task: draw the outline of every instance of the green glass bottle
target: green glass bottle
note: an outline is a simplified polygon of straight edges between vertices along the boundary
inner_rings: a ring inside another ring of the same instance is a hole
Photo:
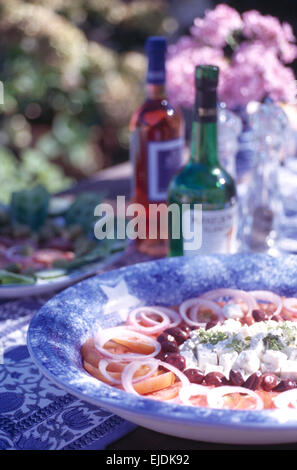
[[[192,128],[190,158],[188,163],[172,180],[169,186],[168,193],[169,208],[178,208],[178,212],[169,210],[169,256],[178,256],[196,254],[232,253],[236,250],[237,210],[236,188],[233,179],[221,166],[218,159],[217,142],[217,88],[219,71],[218,67],[210,65],[196,66],[195,77],[196,95]]]

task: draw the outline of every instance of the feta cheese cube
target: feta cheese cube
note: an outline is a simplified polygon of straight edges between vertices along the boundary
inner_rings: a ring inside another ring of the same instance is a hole
[[[218,331],[225,332],[229,334],[231,334],[239,332],[241,330],[242,326],[239,320],[233,319],[234,318],[229,318],[224,321],[223,325],[216,325],[211,329],[214,331]]]
[[[266,334],[267,334],[267,322],[256,322],[246,328],[248,331],[248,335],[250,336],[254,336],[261,333]]]
[[[289,360],[296,361],[297,359],[297,348],[291,347],[287,347],[285,350],[285,352]]]
[[[280,373],[280,370],[287,360],[287,356],[283,352],[269,349],[267,349],[264,354],[263,354],[261,359],[262,363],[261,365],[261,369],[263,373],[268,372],[273,372],[277,374]]]
[[[265,350],[264,342],[263,344],[264,333],[259,333],[257,334],[251,338],[250,344],[248,349],[256,352],[259,358]]]
[[[260,364],[260,360],[256,352],[252,350],[245,350],[241,352],[240,352],[233,366],[234,369],[240,371],[244,377],[245,378],[255,372],[259,370]]]
[[[180,351],[180,353],[185,359],[186,361],[186,368],[197,368],[197,363],[193,350],[189,349],[187,349]]]
[[[219,367],[220,365],[223,369],[223,372],[226,377],[229,378],[229,375],[230,371],[233,367],[233,365],[237,359],[238,355],[238,353],[234,351],[232,352],[224,353],[219,356],[218,359]]]
[[[288,360],[281,366],[280,371],[280,375],[281,379],[288,379],[297,380],[297,362],[293,360]]]
[[[234,304],[230,303],[229,304],[225,304],[222,309],[222,311],[225,317],[229,319],[229,318],[234,319],[239,319],[243,317],[243,312],[241,308],[238,304]]]
[[[198,367],[202,372],[205,372],[207,366],[211,364],[212,365],[217,365],[218,363],[218,358],[216,352],[213,351],[206,348],[199,348],[199,346],[198,346],[196,351],[197,355],[197,359]]]

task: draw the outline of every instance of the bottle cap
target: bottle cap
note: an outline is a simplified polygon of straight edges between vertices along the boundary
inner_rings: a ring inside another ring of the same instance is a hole
[[[217,66],[211,65],[199,65],[197,66],[196,67],[195,73],[196,83],[196,87],[200,89],[216,89],[218,84],[219,69]]]
[[[161,36],[152,36],[147,39],[146,45],[146,50],[148,61],[147,82],[155,84],[161,84],[165,82],[165,67],[166,51],[167,47],[166,38]]]

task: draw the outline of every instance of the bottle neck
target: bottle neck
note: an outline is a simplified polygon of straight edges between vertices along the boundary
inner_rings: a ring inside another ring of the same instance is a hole
[[[155,100],[161,100],[166,98],[166,90],[165,83],[159,84],[147,83],[146,86],[146,94],[148,99]]]
[[[190,161],[193,163],[201,163],[205,165],[210,167],[214,167],[219,166],[217,151],[217,122],[209,122],[205,123],[194,121],[192,127],[191,150],[191,154]]]
[[[194,111],[194,118],[192,126],[191,149],[191,155],[190,160],[191,162],[200,163],[210,167],[214,167],[219,166],[217,147],[217,113],[216,94],[215,92],[203,94],[199,91],[197,93]]]

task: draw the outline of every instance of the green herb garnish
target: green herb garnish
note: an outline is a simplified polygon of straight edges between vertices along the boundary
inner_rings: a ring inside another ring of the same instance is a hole
[[[250,344],[250,337],[248,337],[244,340],[240,340],[235,338],[229,343],[227,345],[228,348],[232,349],[238,353],[239,353],[248,348]]]
[[[263,342],[266,348],[268,349],[277,350],[277,351],[283,349],[284,347],[279,336],[277,335],[273,335],[272,333],[268,333],[268,334],[265,338],[264,336]]]
[[[200,329],[198,335],[199,338],[201,343],[208,343],[214,345],[221,341],[227,340],[229,336],[227,333],[218,331],[210,332],[212,331],[207,331]]]

